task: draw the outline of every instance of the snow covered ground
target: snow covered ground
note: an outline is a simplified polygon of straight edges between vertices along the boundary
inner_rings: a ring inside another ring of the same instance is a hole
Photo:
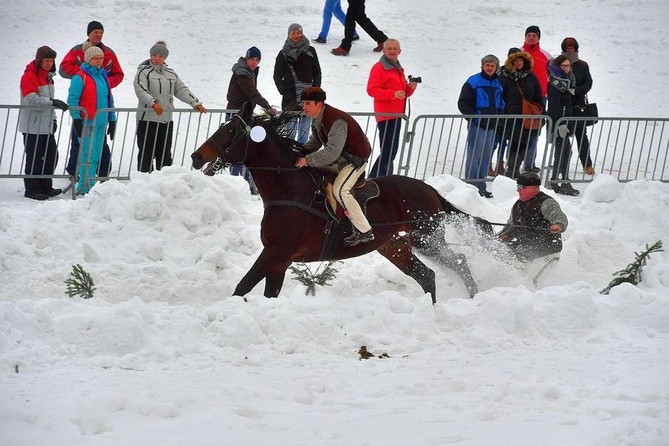
[[[669,185],[644,180],[623,184],[606,175],[598,175],[577,197],[556,197],[571,220],[560,261],[536,289],[521,269],[475,244],[464,248],[481,291],[470,301],[456,275],[439,270],[438,302],[434,307],[416,284],[376,253],[337,264],[337,279],[310,297],[295,280],[287,280],[279,299],[264,299],[260,285],[244,301],[229,295],[262,249],[258,235],[263,203],[251,197],[243,180],[223,175],[212,178],[177,166],[149,175],[134,173],[130,183],[106,182],[76,202],[63,198],[40,203],[22,198],[22,182],[0,178],[0,444],[31,445],[193,444],[368,445],[506,444],[511,445],[665,445],[669,436],[669,254],[652,254],[639,286],[621,285],[605,296],[598,292],[647,245],[666,238],[669,221]],[[538,0],[531,6],[508,3],[369,0],[366,11],[379,27],[402,42],[401,60],[408,72],[425,80],[412,100],[412,113],[457,113],[456,100],[465,78],[478,70],[480,57],[491,52],[503,59],[509,47],[521,45],[525,28],[536,23],[542,28],[542,47],[557,55],[562,38],[573,34],[581,45],[581,57],[589,62],[595,82],[591,97],[606,116],[668,116],[669,96],[661,64],[669,55],[669,6],[665,1],[561,2]],[[8,0],[0,4],[0,48],[7,57],[0,67],[0,104],[18,104],[18,80],[38,45],[49,44],[62,56],[73,45],[84,40],[86,24],[95,19],[105,24],[105,42],[117,51],[127,78],[115,91],[117,106],[134,107],[131,77],[155,40],[166,39],[170,49],[169,63],[209,108],[223,108],[231,64],[252,44],[263,50],[259,90],[274,104],[281,103],[270,76],[290,22],[302,23],[307,37],[317,37],[322,2],[251,0],[247,2],[116,1],[91,3]],[[374,43],[364,34],[346,59],[328,55],[344,32],[335,20],[327,45],[317,45],[330,104],[353,111],[371,111],[371,99],[364,93],[368,70],[379,57],[371,52]],[[498,177],[493,184],[494,200],[481,200],[474,188],[446,175],[428,181],[458,207],[494,222],[505,221],[516,196],[514,181]],[[94,299],[67,298],[64,281],[77,262],[93,275],[97,288]],[[56,78],[57,97],[65,97],[69,81]],[[364,344],[376,357],[361,361],[358,351]]]

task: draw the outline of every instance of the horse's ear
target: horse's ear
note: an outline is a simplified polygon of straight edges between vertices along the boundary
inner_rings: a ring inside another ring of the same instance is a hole
[[[254,105],[252,102],[245,102],[238,114],[244,121],[245,122],[250,122],[253,113]]]

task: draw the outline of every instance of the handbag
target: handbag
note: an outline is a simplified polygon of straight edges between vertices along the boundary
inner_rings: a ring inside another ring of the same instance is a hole
[[[598,109],[596,103],[589,103],[586,94],[585,99],[586,103],[583,105],[577,105],[573,107],[573,113],[572,113],[574,117],[597,118],[598,116]],[[595,119],[592,119],[584,121],[586,126],[591,126],[599,122]]]
[[[521,95],[521,107],[523,115],[541,116],[543,113],[543,107],[539,104],[531,102],[526,100],[519,84],[516,84],[518,88]],[[530,130],[537,130],[542,128],[545,123],[543,119],[539,119],[535,117],[530,118],[523,118],[523,128]]]

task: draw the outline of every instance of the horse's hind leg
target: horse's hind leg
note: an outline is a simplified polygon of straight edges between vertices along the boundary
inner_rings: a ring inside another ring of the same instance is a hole
[[[461,253],[457,253],[447,247],[438,248],[438,247],[422,248],[421,247],[420,252],[441,265],[454,271],[458,274],[463,281],[468,291],[471,299],[478,291],[478,287],[474,280],[465,255]]]
[[[397,237],[378,248],[378,252],[385,257],[405,274],[413,278],[422,288],[424,292],[431,294],[432,303],[436,304],[436,294],[435,273],[413,254],[410,242],[404,237]]]

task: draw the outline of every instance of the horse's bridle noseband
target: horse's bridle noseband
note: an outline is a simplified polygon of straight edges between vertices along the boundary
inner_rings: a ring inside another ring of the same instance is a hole
[[[246,144],[243,157],[239,164],[243,164],[246,160],[250,142],[250,133],[251,129],[250,125],[245,122],[242,117],[236,114],[231,117],[229,122],[234,120],[236,118],[239,120],[235,122],[235,128],[236,132],[230,143],[225,147],[221,146],[218,142],[211,138],[210,139],[212,143],[216,148],[218,154],[217,158],[212,165],[211,170],[215,173],[225,166],[231,164],[230,162],[224,162],[220,155],[223,153],[228,154],[231,147],[237,144],[242,138],[246,138]]]

